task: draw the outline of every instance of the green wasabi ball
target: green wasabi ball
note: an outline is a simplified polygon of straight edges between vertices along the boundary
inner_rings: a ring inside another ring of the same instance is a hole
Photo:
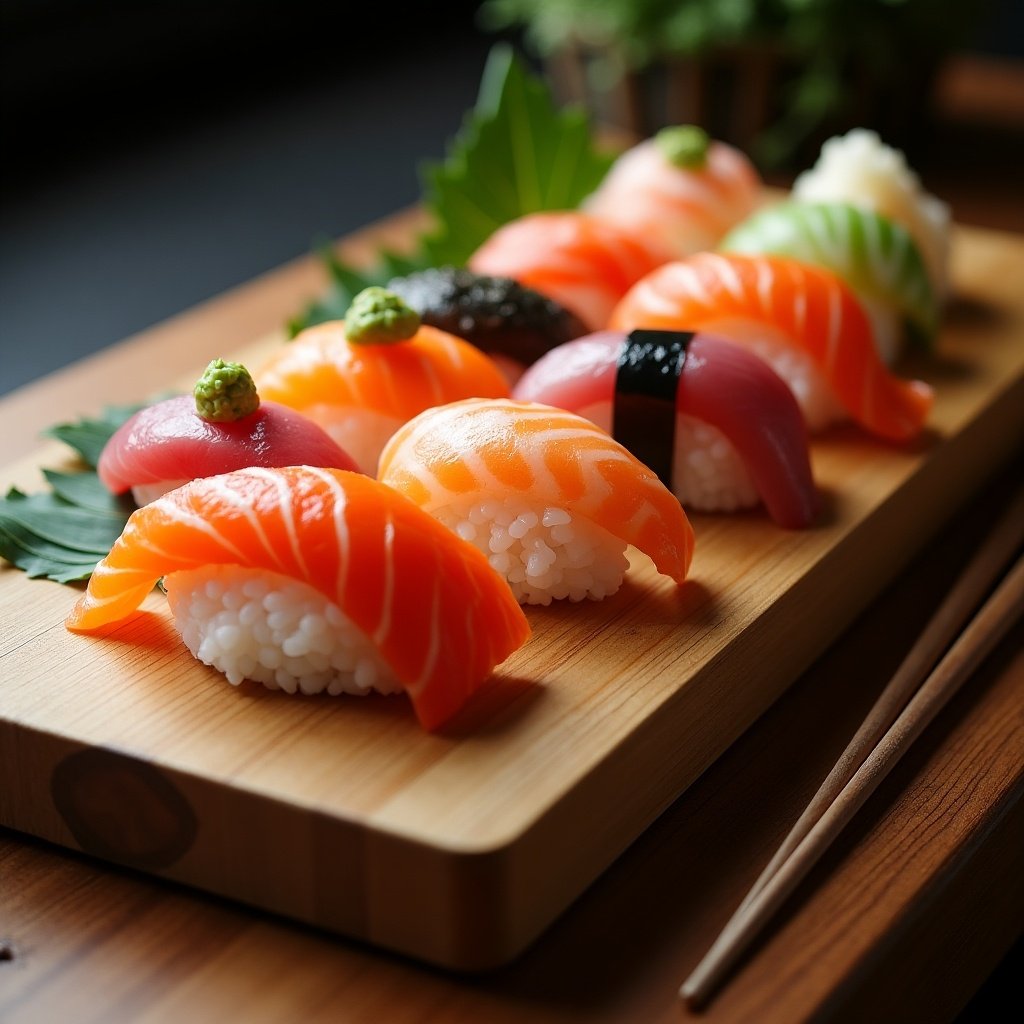
[[[711,141],[707,133],[697,125],[681,125],[664,128],[655,135],[655,143],[669,162],[678,167],[689,170],[697,170],[706,166],[708,149]]]
[[[255,383],[243,364],[214,359],[208,365],[193,388],[197,414],[207,421],[228,422],[240,419],[254,412],[259,408],[260,402]]]
[[[412,338],[420,328],[421,318],[399,295],[382,287],[372,286],[361,291],[354,297],[345,317],[345,333],[348,341],[355,344],[385,344],[403,341]]]

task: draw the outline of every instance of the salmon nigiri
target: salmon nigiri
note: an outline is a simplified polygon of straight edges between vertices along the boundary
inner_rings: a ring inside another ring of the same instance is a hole
[[[299,466],[280,469],[253,468],[196,480],[135,511],[108,555],[99,564],[65,624],[74,632],[90,633],[132,615],[161,576],[182,638],[196,657],[222,671],[233,684],[248,678],[291,693],[407,692],[423,727],[435,729],[456,712],[498,664],[524,642],[530,631],[520,608],[482,555],[401,496],[371,478],[355,472]]]
[[[617,591],[627,567],[624,548],[630,543],[649,556],[659,572],[680,583],[685,579],[693,553],[694,533],[679,503],[654,472],[592,422],[578,415],[537,403],[502,400],[466,400],[424,412],[400,429],[382,452],[379,477],[488,555],[491,566],[509,581],[517,598],[524,603],[548,604],[553,598],[600,599]]]
[[[612,327],[628,331],[638,327],[695,331],[706,330],[749,346],[767,361],[793,390],[811,431],[815,431],[848,416],[874,435],[894,441],[910,440],[921,431],[933,401],[932,389],[922,381],[905,381],[889,373],[876,351],[869,319],[847,286],[832,272],[787,257],[704,253],[664,265],[633,287],[616,308],[611,319]]]
[[[470,258],[468,267],[477,274],[504,276],[553,299],[574,313],[592,330],[604,327],[615,304],[635,282],[669,258],[669,253],[642,235],[582,212],[564,211],[534,213],[516,219],[498,229]]]
[[[262,397],[294,408],[318,424],[355,460],[361,470],[373,475],[383,443],[401,424],[428,407],[468,397],[499,397],[508,395],[507,378],[488,356],[461,338],[421,323],[418,315],[394,292],[372,287],[357,295],[344,321],[333,321],[308,328],[276,353],[255,375]]]

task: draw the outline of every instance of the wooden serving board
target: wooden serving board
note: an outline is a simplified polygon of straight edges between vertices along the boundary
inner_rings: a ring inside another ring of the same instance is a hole
[[[778,530],[761,514],[693,517],[699,541],[691,579],[678,590],[637,553],[622,591],[604,602],[528,610],[534,634],[449,729],[434,736],[420,731],[404,698],[290,698],[249,684],[237,689],[191,658],[174,632],[158,593],[147,599],[143,613],[99,639],[70,635],[61,624],[76,592],[6,568],[0,576],[0,824],[450,967],[477,970],[516,955],[764,710],[994,471],[1021,450],[1024,432],[1024,238],[964,229],[954,242],[956,292],[937,356],[900,369],[933,382],[938,397],[928,436],[910,450],[879,444],[846,427],[814,442],[813,463],[826,508],[817,527],[800,533]],[[145,371],[109,386],[109,371],[143,364],[156,343],[152,335],[33,387],[33,399],[69,394],[102,376],[108,390],[82,392],[79,411],[92,412],[101,401],[137,399]],[[169,364],[185,380],[222,348],[201,348],[184,323],[160,329]],[[36,482],[39,464],[61,456],[53,447],[9,465],[2,483]],[[17,395],[0,403],[0,431],[12,429],[24,399]],[[252,366],[281,338],[274,336],[234,353]]]

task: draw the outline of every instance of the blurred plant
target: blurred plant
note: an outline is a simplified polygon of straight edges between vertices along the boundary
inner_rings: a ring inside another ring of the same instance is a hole
[[[485,30],[522,28],[526,45],[541,57],[550,57],[573,45],[594,53],[590,68],[592,89],[605,91],[626,71],[642,71],[662,61],[708,57],[739,47],[758,47],[776,55],[788,73],[781,79],[780,114],[757,138],[754,155],[767,166],[780,164],[816,130],[855,112],[866,95],[886,96],[904,105],[920,96],[900,94],[919,89],[949,51],[969,39],[989,0],[484,0],[478,16]]]

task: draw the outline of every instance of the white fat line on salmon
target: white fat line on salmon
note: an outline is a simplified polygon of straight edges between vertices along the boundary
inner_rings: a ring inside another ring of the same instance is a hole
[[[133,585],[120,589],[115,593],[103,596],[98,595],[92,590],[87,591],[83,599],[84,610],[88,612],[94,612],[113,604],[131,602],[133,606],[137,608],[152,589],[155,582],[155,578],[147,574],[145,581],[137,585]],[[134,596],[137,592],[138,596]]]
[[[754,261],[756,288],[762,310],[770,319],[774,319],[774,287],[775,275],[771,266],[766,260],[758,259]]]
[[[462,594],[469,592],[463,606],[464,611],[463,628],[465,650],[476,650],[478,654],[481,638],[486,642],[488,665],[496,662],[495,651],[496,637],[492,639],[487,630],[477,631],[475,627],[480,610],[486,607],[477,577],[473,573],[466,571],[464,564],[460,568],[463,574],[455,591]]]
[[[292,506],[292,492],[285,480],[278,473],[259,467],[251,467],[243,471],[246,475],[266,480],[276,493],[277,499],[286,533],[295,561],[306,580],[310,579],[311,575],[301,549]]]
[[[627,531],[634,536],[639,536],[645,524],[652,521],[660,524],[664,524],[664,518],[656,505],[649,501],[645,501],[637,508],[624,525]]]
[[[154,510],[153,517],[159,511],[180,525],[205,535],[216,542],[220,546],[244,563],[245,559],[241,551],[221,534],[208,520],[197,514],[189,511],[166,497],[160,497],[145,508]],[[146,515],[147,521],[151,515]]]
[[[442,331],[438,331],[437,338],[450,366],[458,370],[463,369],[465,362],[463,350],[454,336],[450,335]]]
[[[278,386],[285,388],[289,388],[289,379],[301,374],[309,376],[316,373],[323,367],[329,368],[333,366],[332,362],[325,354],[320,345],[312,345],[298,344],[288,351],[295,357],[295,366],[281,377]]]
[[[714,307],[714,299],[704,283],[696,265],[688,263],[677,263],[671,265],[675,279],[674,283],[684,294],[685,298],[709,308]],[[669,296],[661,311],[671,316],[678,316],[679,308],[678,296],[674,298]],[[650,312],[659,312],[656,308]]]
[[[152,555],[158,559],[162,559],[166,564],[176,566],[201,565],[205,563],[198,558],[186,556],[169,552],[157,544],[148,536],[140,536],[132,541],[131,546]],[[112,560],[120,556],[128,548],[115,546],[108,557],[107,565],[112,568],[114,564]],[[236,550],[234,555],[241,560],[241,553]]]
[[[747,297],[743,283],[733,264],[727,257],[714,253],[706,253],[701,255],[703,261],[716,276],[722,287],[737,301],[744,302]]]
[[[806,289],[807,283],[805,278],[801,275],[801,279],[794,291],[794,316],[796,331],[801,338],[805,335],[806,331],[807,297]]]
[[[335,593],[340,597],[345,591],[348,574],[351,539],[346,517],[347,505],[347,496],[337,479],[330,473],[318,467],[305,467],[308,472],[324,482],[333,498],[331,513],[339,550],[338,563],[338,573],[335,586]]]
[[[712,229],[731,223],[734,218],[731,197],[721,189],[720,184],[713,176],[695,177],[691,175],[685,179],[686,188],[677,193],[679,197],[692,201],[698,219],[702,220]],[[683,178],[676,180],[682,182]]]
[[[444,382],[438,372],[437,366],[429,358],[421,361],[420,367],[427,381],[431,395],[431,406],[435,406],[446,402],[447,398]],[[450,359],[449,366],[454,366]]]
[[[417,694],[422,691],[431,677],[436,667],[438,657],[441,648],[439,623],[441,596],[438,590],[439,573],[434,573],[431,582],[432,587],[428,605],[431,609],[430,634],[430,642],[423,667],[412,688]]]
[[[394,540],[395,536],[395,526],[389,511],[383,524],[384,568],[384,591],[382,601],[382,611],[380,621],[372,636],[374,642],[378,647],[382,647],[391,629],[394,598],[395,566]]]
[[[250,502],[229,487],[219,486],[216,493],[225,503],[233,506],[240,511],[244,519],[248,522],[264,549],[280,570],[285,571],[284,564],[279,553],[275,550],[266,534],[262,524]]]

